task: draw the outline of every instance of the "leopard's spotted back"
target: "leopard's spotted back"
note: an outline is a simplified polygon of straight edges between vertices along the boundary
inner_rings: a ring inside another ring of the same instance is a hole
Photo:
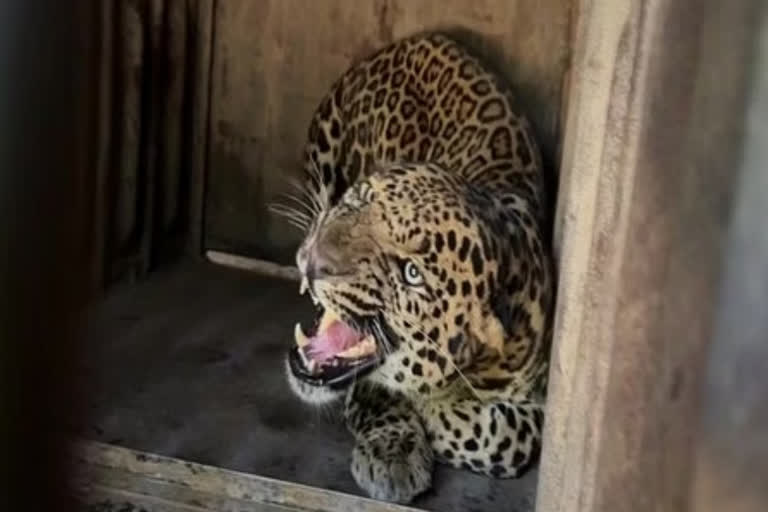
[[[304,155],[306,172],[312,177],[320,172],[332,204],[362,175],[368,173],[376,162],[428,162],[437,164],[492,189],[502,201],[508,193],[510,201],[528,200],[527,209],[533,217],[540,218],[543,189],[540,154],[526,119],[514,111],[509,89],[459,44],[443,34],[430,34],[410,37],[396,42],[354,65],[335,83],[318,108],[310,125],[308,142]]]

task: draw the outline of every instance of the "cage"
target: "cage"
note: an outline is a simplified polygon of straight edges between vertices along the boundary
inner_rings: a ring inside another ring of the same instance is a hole
[[[93,510],[133,506],[147,510],[432,510],[437,511],[686,510],[692,504],[705,511],[715,502],[700,483],[712,478],[711,458],[724,455],[718,429],[726,419],[703,415],[703,437],[695,437],[691,419],[722,406],[725,383],[716,377],[729,358],[707,366],[709,348],[715,354],[724,342],[711,317],[738,332],[738,314],[720,304],[722,258],[740,250],[737,239],[726,239],[728,213],[756,205],[737,185],[749,175],[753,131],[743,128],[747,107],[766,110],[753,74],[766,50],[754,43],[767,25],[759,2],[519,0],[378,0],[371,2],[281,0],[147,0],[99,3],[77,13],[84,30],[76,47],[87,58],[79,95],[82,139],[78,195],[85,205],[78,226],[87,226],[88,265],[78,277],[88,285],[87,319],[75,367],[81,411],[67,428],[75,438],[76,489]],[[310,117],[330,85],[352,62],[401,37],[426,30],[445,30],[499,72],[512,86],[538,138],[554,195],[552,237],[559,278],[544,444],[540,463],[520,479],[495,479],[443,467],[437,468],[432,490],[407,507],[367,499],[348,470],[352,440],[333,413],[303,406],[285,384],[283,357],[298,314],[309,314],[310,304],[300,296],[293,261],[300,236],[266,208],[287,186],[286,177],[296,175]],[[764,322],[743,345],[757,351]]]

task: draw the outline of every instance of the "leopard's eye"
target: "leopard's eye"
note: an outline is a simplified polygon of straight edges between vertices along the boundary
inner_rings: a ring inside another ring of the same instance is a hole
[[[424,280],[420,270],[414,263],[410,261],[406,261],[404,265],[402,270],[403,274],[403,278],[406,283],[411,286],[421,286],[424,282]]]

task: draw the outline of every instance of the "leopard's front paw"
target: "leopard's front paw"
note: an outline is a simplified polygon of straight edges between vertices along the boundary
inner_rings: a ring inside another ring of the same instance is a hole
[[[433,452],[424,437],[412,432],[399,438],[393,433],[388,437],[383,436],[372,439],[358,440],[353,452],[351,465],[352,473],[358,485],[374,499],[403,504],[409,503],[417,496],[430,488],[433,468]]]

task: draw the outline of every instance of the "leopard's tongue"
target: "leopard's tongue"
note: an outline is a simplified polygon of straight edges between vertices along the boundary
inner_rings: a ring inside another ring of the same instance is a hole
[[[372,338],[357,331],[343,321],[331,311],[326,309],[319,321],[315,335],[307,338],[302,329],[300,323],[296,323],[295,334],[295,341],[299,347],[299,351],[308,367],[314,367],[335,358],[354,359],[375,353],[375,344]]]
[[[323,330],[318,332],[315,336],[310,337],[306,346],[306,352],[309,357],[319,363],[326,361],[353,347],[363,339],[363,335],[356,331],[340,320],[332,320]]]

